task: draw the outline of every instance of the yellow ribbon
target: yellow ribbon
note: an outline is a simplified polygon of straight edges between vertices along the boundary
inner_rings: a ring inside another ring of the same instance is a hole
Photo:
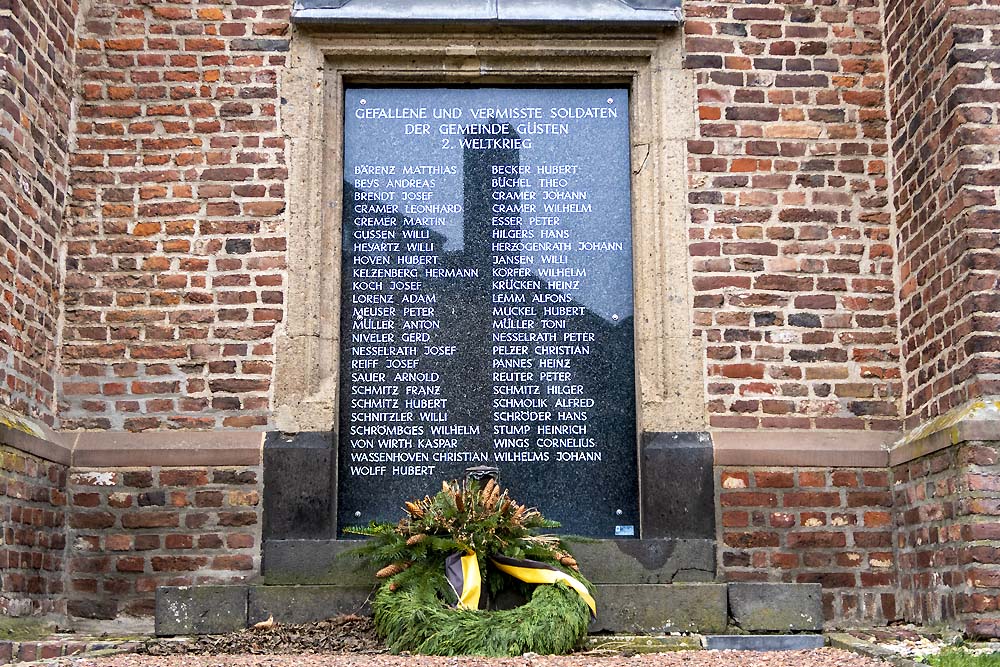
[[[537,567],[500,562],[495,558],[490,558],[491,562],[501,571],[517,579],[530,584],[555,584],[561,582],[570,587],[578,593],[596,618],[596,602],[582,582],[564,572],[547,566]],[[481,577],[476,552],[470,551],[460,559],[463,579],[461,591],[456,591],[459,597],[457,605],[458,609],[478,610],[481,592]],[[520,561],[528,564],[533,561]],[[516,558],[507,560],[517,562]]]
[[[458,609],[478,610],[480,601],[481,581],[481,577],[476,554],[470,550],[461,560],[464,584],[457,605]]]

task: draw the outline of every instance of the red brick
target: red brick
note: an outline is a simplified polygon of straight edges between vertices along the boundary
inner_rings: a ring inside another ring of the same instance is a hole
[[[160,484],[164,486],[202,486],[208,484],[208,478],[207,473],[203,470],[192,469],[188,470],[175,469],[169,470],[162,470],[159,475]]]
[[[149,559],[154,572],[194,571],[203,568],[208,563],[208,559],[204,557],[184,556],[154,556]]]
[[[143,510],[125,513],[121,516],[122,527],[130,529],[167,528],[179,526],[179,515],[175,512],[157,512],[147,508]]]
[[[774,493],[752,492],[725,492],[720,495],[720,502],[723,507],[773,507],[777,505],[777,497]]]
[[[724,534],[724,544],[729,547],[742,548],[777,547],[779,543],[779,538],[776,533],[764,532],[755,532],[733,533],[728,532]]]
[[[216,556],[212,561],[212,568],[218,570],[238,570],[245,571],[254,569],[254,564],[253,557],[248,555],[227,555],[225,556]]]
[[[841,497],[839,493],[835,492],[786,492],[783,496],[783,506],[788,507],[837,507],[841,506]]]
[[[794,474],[790,472],[774,472],[756,471],[754,474],[755,484],[757,488],[790,488],[794,486]]]
[[[790,533],[787,537],[789,548],[829,548],[842,547],[846,546],[846,536],[840,532],[804,532]]]

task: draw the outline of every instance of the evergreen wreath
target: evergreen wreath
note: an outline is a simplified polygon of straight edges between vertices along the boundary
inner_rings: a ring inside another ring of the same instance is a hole
[[[482,487],[475,481],[444,483],[438,494],[405,504],[406,515],[397,525],[376,523],[344,530],[373,538],[353,552],[380,568],[375,576],[382,581],[372,602],[375,628],[391,650],[433,655],[519,656],[525,653],[560,654],[573,650],[585,636],[592,612],[592,585],[580,575],[577,563],[558,536],[538,532],[560,526],[544,518],[538,511],[515,502],[491,479]],[[483,587],[492,597],[511,589],[529,597],[527,603],[509,610],[478,610],[478,587],[469,608],[463,594],[476,585],[458,585],[446,573],[446,566],[454,572],[462,555],[467,575],[481,573]],[[505,572],[527,573],[529,581],[535,575],[556,582],[532,587]]]

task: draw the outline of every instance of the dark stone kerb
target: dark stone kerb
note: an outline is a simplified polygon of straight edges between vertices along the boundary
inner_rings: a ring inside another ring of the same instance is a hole
[[[292,22],[330,25],[375,23],[382,24],[444,23],[533,25],[606,25],[677,26],[683,22],[681,0],[550,0],[543,2],[528,0],[425,0],[415,3],[410,0],[296,0],[292,13]]]

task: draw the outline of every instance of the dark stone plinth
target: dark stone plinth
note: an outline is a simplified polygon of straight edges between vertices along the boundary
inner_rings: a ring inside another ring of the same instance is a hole
[[[715,503],[712,442],[709,433],[697,432],[647,433],[642,436],[641,458],[643,522],[642,537],[647,538],[667,537],[689,539],[715,539]]]
[[[716,579],[716,557],[715,542],[710,540],[641,539],[637,540],[601,540],[569,543],[570,548],[588,579],[595,583],[636,584],[666,584],[676,582],[710,582]]]
[[[345,586],[323,585],[321,586],[252,586],[249,591],[248,620],[250,624],[265,620],[273,615],[275,622],[289,624],[307,623],[326,619],[345,614],[370,615],[370,599],[374,586]]]
[[[704,637],[704,648],[711,650],[764,651],[784,651],[811,650],[821,648],[826,644],[823,635],[816,635],[802,634],[800,635],[712,635]]]
[[[335,532],[336,500],[336,436],[330,432],[311,432],[293,434],[267,433],[264,446],[264,539],[288,539],[303,538],[320,539],[333,537]]]
[[[362,559],[344,553],[360,546],[364,542],[353,540],[270,540],[263,543],[263,575],[266,584],[333,584],[347,586],[360,586],[371,585],[374,581],[374,571]]]
[[[569,545],[587,578],[595,583],[630,584],[715,581],[715,542],[710,540],[644,540],[613,540],[571,541]],[[366,585],[372,582],[374,573],[362,560],[345,553],[358,547],[363,542],[356,540],[267,540],[263,546],[263,575],[266,584],[317,584]]]
[[[821,584],[767,583],[730,583],[729,588],[729,602],[730,614],[735,625],[747,632],[821,632],[823,627],[822,590]]]
[[[186,586],[182,587],[159,587],[156,592],[155,633],[159,636],[224,633],[244,628],[247,624],[248,586]]]
[[[698,583],[677,584],[596,584],[596,598],[598,610],[598,619],[591,624],[590,631],[642,634],[655,634],[673,632],[719,633],[724,631],[728,623],[726,584]]]

